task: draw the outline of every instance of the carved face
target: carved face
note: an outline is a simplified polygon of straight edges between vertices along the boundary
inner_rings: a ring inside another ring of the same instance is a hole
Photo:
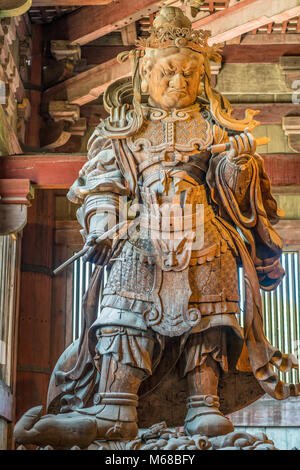
[[[170,48],[152,51],[145,55],[142,68],[142,91],[149,93],[151,101],[154,105],[165,109],[182,108],[189,106],[195,102],[197,96],[200,91],[200,82],[204,72],[203,61],[201,54],[196,53],[187,48],[182,48],[170,47]]]

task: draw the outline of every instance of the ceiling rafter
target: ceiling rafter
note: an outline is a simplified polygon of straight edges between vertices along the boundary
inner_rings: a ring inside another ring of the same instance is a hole
[[[53,7],[60,6],[74,6],[75,2],[77,7],[81,6],[96,5],[106,5],[116,0],[75,0],[77,1],[71,0],[32,0],[32,6],[35,7],[46,7],[55,6]]]
[[[80,106],[94,100],[101,95],[110,83],[120,78],[128,76],[131,74],[131,66],[128,61],[120,64],[115,58],[91,68],[50,88],[43,93],[43,108],[46,109],[50,100],[66,100],[70,104],[76,104]]]
[[[102,6],[91,6],[83,7],[66,16],[56,20],[48,25],[44,25],[44,32],[48,40],[55,39],[63,39],[83,45],[128,25],[152,13],[157,11],[164,5],[165,1],[143,0],[120,0],[119,2],[115,2]]]
[[[300,15],[300,6],[298,0],[285,0],[285,2],[275,2],[272,0],[245,0],[223,10],[195,21],[193,24],[193,29],[207,29],[211,31],[212,35],[210,40],[211,44],[228,41],[236,37],[272,23],[282,23]]]

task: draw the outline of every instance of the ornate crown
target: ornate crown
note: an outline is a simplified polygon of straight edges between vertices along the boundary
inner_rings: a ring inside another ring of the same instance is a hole
[[[139,49],[144,49],[148,48],[159,49],[172,46],[189,48],[197,52],[205,54],[211,59],[216,61],[220,61],[221,57],[219,53],[220,49],[219,45],[211,46],[208,45],[208,39],[211,35],[210,31],[200,30],[193,30],[191,21],[185,16],[180,8],[172,7],[166,7],[161,10],[159,15],[155,19],[153,26],[150,30],[150,36],[147,38],[142,38],[137,41],[137,45]]]

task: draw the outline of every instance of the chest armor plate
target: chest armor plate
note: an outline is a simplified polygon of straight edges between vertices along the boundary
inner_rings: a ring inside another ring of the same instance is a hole
[[[191,154],[207,148],[213,143],[213,136],[210,124],[199,111],[199,105],[197,104],[188,109],[168,111],[152,108],[144,108],[145,120],[144,124],[138,133],[127,139],[128,146],[135,156],[139,164],[156,156],[161,155],[161,160],[168,156],[166,154],[171,153],[177,161],[184,161],[186,154]]]

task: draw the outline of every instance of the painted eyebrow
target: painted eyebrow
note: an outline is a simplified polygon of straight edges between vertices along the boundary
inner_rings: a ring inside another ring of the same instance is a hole
[[[175,71],[177,69],[174,67],[169,66],[171,65],[161,65],[160,67],[163,72],[166,73]]]

